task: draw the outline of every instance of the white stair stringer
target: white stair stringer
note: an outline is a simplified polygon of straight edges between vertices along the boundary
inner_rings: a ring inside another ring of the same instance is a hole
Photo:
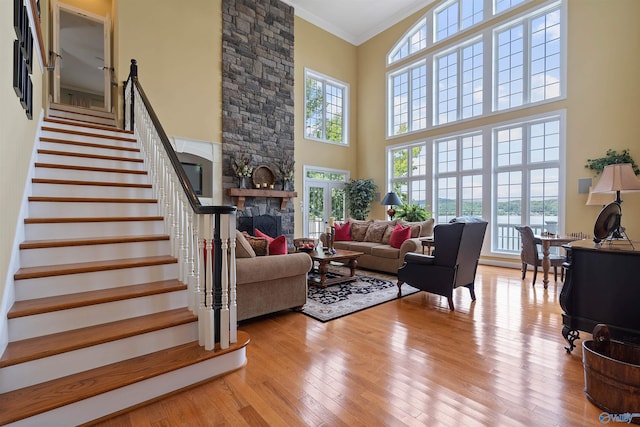
[[[53,104],[41,127],[25,224],[25,240],[20,247],[20,267],[12,283],[16,304],[9,310],[7,322],[9,344],[4,354],[0,355],[0,424],[26,426],[83,424],[239,368],[245,364],[248,336],[242,332],[242,343],[226,350],[206,351],[198,344],[198,320],[187,308],[188,294],[185,284],[178,281],[178,264],[167,235],[168,226],[159,214],[160,207],[149,184],[149,175],[133,134],[110,127],[115,123],[114,114]]]

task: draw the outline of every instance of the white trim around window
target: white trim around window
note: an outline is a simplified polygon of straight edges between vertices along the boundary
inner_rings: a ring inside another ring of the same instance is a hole
[[[306,68],[304,72],[304,114],[303,133],[305,139],[345,146],[349,146],[349,121],[350,95],[349,84]],[[313,81],[313,86],[308,84]],[[314,94],[315,98],[309,96]]]

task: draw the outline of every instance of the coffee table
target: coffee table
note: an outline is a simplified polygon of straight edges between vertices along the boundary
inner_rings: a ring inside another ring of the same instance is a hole
[[[319,249],[308,253],[313,261],[318,263],[318,271],[320,276],[317,278],[313,277],[309,278],[309,284],[313,284],[325,288],[330,285],[334,284],[354,281],[356,280],[355,271],[357,264],[357,258],[365,253],[361,252],[351,251],[338,249],[335,254],[324,253],[321,249]],[[331,262],[340,263],[349,267],[350,269],[350,276],[342,275],[338,277],[327,278],[327,273],[329,270],[329,266]]]

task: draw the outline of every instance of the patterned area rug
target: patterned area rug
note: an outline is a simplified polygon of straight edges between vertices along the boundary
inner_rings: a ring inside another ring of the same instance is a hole
[[[357,274],[357,281],[341,283],[322,288],[314,285],[308,285],[308,297],[302,313],[321,321],[325,322],[357,312],[397,298],[397,286],[395,282],[373,277]],[[402,292],[403,297],[419,291],[419,290],[403,283]],[[331,272],[327,275],[331,278]]]

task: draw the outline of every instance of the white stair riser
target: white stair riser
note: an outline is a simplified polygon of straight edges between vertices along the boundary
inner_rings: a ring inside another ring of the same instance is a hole
[[[88,116],[84,114],[80,114],[62,111],[53,111],[49,114],[51,118],[59,119],[63,119],[76,120],[82,123],[89,123],[101,125],[111,126],[115,126],[115,120],[107,118],[96,117],[92,116]]]
[[[10,319],[8,320],[9,338],[10,342],[87,327],[101,324],[185,307],[187,303],[187,291],[185,290],[117,301],[96,305],[87,306]]]
[[[133,198],[143,198],[147,199],[154,198],[152,188],[129,187],[86,185],[64,184],[35,183],[32,187],[32,194],[35,196],[60,197],[68,196],[79,197]]]
[[[19,280],[15,280],[15,297],[16,301],[75,293],[103,289],[107,289],[164,280],[175,280],[178,276],[178,263],[112,270],[54,276]]]
[[[39,147],[42,150],[51,150],[63,152],[88,154],[123,157],[134,159],[141,158],[140,153],[136,151],[124,150],[121,147],[109,144],[109,147],[101,148],[103,147],[96,147],[53,142],[41,141]],[[100,144],[105,145],[103,140]]]
[[[98,171],[77,170],[56,168],[44,167],[35,167],[35,177],[46,179],[58,179],[77,180],[99,182],[141,183],[145,184],[149,183],[149,179],[148,174],[108,172]]]
[[[42,136],[46,137],[66,139],[77,140],[71,138],[81,138],[77,141],[86,141],[86,138],[97,138],[95,142],[98,140],[107,141],[110,143],[119,143],[119,141],[111,141],[107,139],[94,136],[95,135],[105,136],[119,138],[136,139],[133,133],[123,132],[116,130],[112,131],[104,129],[99,129],[87,127],[77,126],[45,121],[43,124]],[[66,132],[64,131],[81,132],[89,135],[80,135],[73,133]],[[136,144],[136,142],[128,142],[128,144]]]
[[[48,248],[28,249],[20,250],[20,264],[22,268],[46,265],[57,265],[62,264],[110,260],[154,256],[169,255],[171,251],[169,239],[162,241],[137,242],[125,243],[72,246]]]
[[[93,346],[4,368],[0,372],[0,392],[5,392],[36,384],[135,357],[175,346],[181,345],[198,339],[197,321],[186,324],[151,332]]]
[[[39,153],[37,160],[40,163],[80,166],[89,167],[122,169],[127,171],[134,170],[132,171],[144,170],[144,163],[140,162],[93,158],[79,157],[64,155],[45,154]]]
[[[50,105],[49,111],[51,115],[61,113],[71,113],[88,114],[99,117],[108,118],[114,119],[114,113],[104,110],[83,107],[65,104],[56,104],[58,103]]]
[[[44,240],[74,238],[109,237],[133,235],[165,234],[165,227],[163,221],[113,221],[111,222],[89,222],[65,223],[25,224],[25,232],[26,240]]]
[[[40,427],[44,425],[59,426],[79,425],[135,406],[173,392],[201,382],[205,378],[213,378],[236,370],[247,364],[246,353],[246,346],[237,350],[194,364],[142,381],[93,397],[23,420],[7,425],[7,427]]]
[[[157,203],[122,203],[98,202],[29,202],[29,216],[33,218],[45,218],[90,217],[104,216],[106,217],[139,216],[149,216],[158,215],[158,208]]]

